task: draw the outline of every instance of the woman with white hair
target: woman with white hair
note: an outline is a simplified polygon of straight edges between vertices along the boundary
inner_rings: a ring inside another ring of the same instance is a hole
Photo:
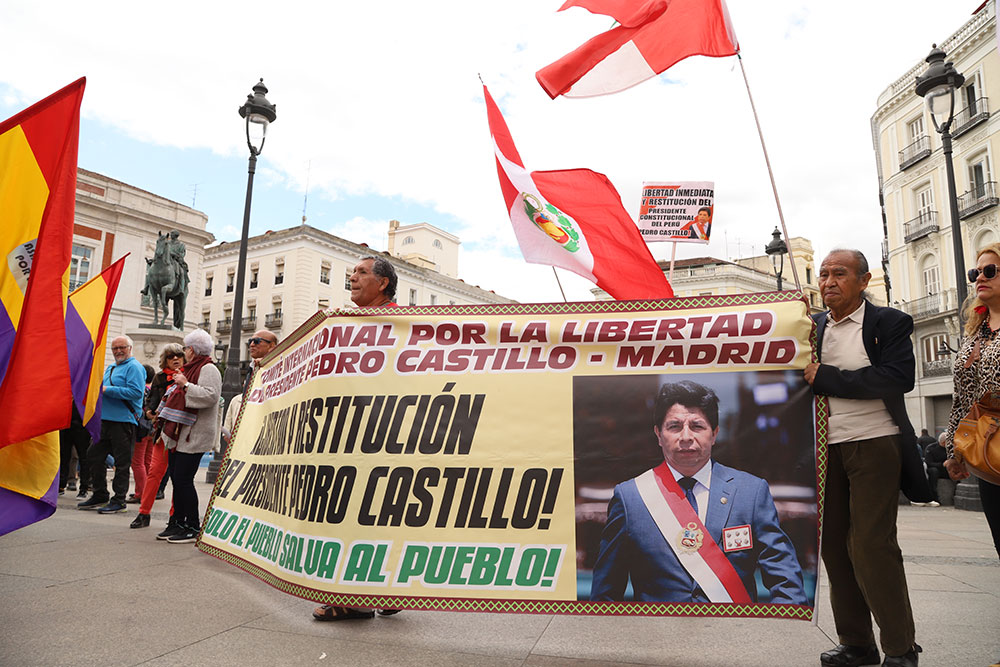
[[[174,386],[165,396],[158,413],[164,423],[162,438],[167,448],[171,450],[171,480],[173,484],[174,519],[178,527],[175,534],[166,539],[171,543],[186,543],[195,541],[200,530],[200,516],[194,478],[204,453],[215,450],[219,441],[219,402],[222,385],[221,374],[210,358],[214,345],[210,334],[200,329],[196,329],[185,337],[183,350],[186,362],[180,371],[174,374]]]

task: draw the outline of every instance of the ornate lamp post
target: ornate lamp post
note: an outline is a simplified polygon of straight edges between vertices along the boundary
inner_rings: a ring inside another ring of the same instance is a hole
[[[765,246],[765,252],[770,258],[775,272],[777,284],[777,291],[783,291],[783,286],[782,278],[784,257],[789,252],[785,242],[781,237],[780,232],[776,226],[772,234],[772,240]]]
[[[925,99],[929,111],[936,130],[940,133],[946,169],[950,208],[959,317],[967,295],[964,254],[952,157],[952,140],[950,129],[954,119],[955,103],[955,90],[964,83],[965,77],[954,69],[953,63],[945,61],[946,53],[935,45],[925,59],[929,66],[922,76],[916,77],[916,93]]]
[[[228,355],[222,390],[225,411],[235,395],[242,393],[242,384],[240,374],[240,358],[243,347],[241,343],[242,325],[242,314],[247,257],[247,251],[253,183],[257,158],[262,151],[268,125],[276,120],[276,105],[271,104],[265,96],[268,91],[262,79],[252,87],[253,93],[248,95],[245,103],[238,109],[240,116],[245,119],[247,145],[250,152],[244,214],[237,269]],[[218,455],[211,463],[205,479],[209,482],[215,482],[222,456]]]

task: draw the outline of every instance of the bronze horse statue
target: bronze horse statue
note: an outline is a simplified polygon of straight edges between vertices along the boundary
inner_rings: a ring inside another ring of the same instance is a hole
[[[170,237],[159,232],[153,259],[147,259],[146,285],[143,292],[149,295],[154,309],[154,324],[165,324],[167,319],[168,301],[173,300],[173,327],[183,331],[186,293],[182,272],[182,268],[170,254]],[[163,311],[162,319],[158,313],[161,307]]]

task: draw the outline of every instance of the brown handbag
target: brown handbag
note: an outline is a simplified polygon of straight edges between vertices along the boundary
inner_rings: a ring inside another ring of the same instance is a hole
[[[987,392],[978,402],[973,405],[969,412],[960,422],[954,434],[954,449],[956,461],[964,462],[972,474],[994,484],[1000,485],[1000,414],[1000,392]]]

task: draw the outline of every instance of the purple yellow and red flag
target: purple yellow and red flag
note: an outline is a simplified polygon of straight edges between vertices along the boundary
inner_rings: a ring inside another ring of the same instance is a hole
[[[58,430],[69,426],[73,401],[65,322],[75,203],[80,108],[86,80],[82,78],[0,124],[0,535],[53,514],[57,494],[59,453]]]
[[[94,443],[100,438],[102,384],[104,352],[106,348],[107,324],[127,255],[113,263],[92,279],[81,285],[70,294],[66,314],[66,336],[69,358],[72,389],[74,403]]]

